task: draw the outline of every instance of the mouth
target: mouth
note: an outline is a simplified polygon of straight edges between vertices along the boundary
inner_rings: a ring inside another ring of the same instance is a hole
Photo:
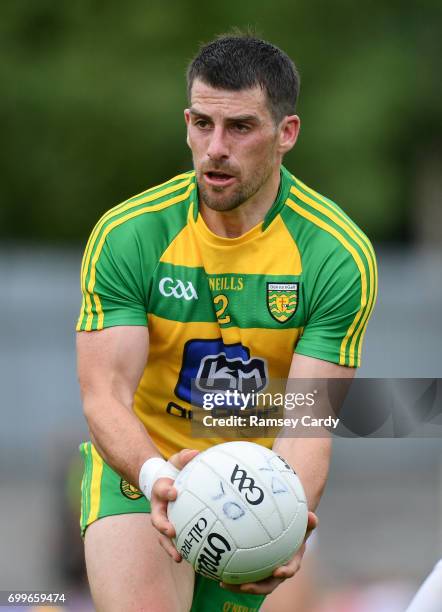
[[[210,171],[204,173],[205,182],[211,185],[219,187],[222,186],[222,187],[227,186],[231,184],[235,181],[235,176],[230,175],[219,171]]]

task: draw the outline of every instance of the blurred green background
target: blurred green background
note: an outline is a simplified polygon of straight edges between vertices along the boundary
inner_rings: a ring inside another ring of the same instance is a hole
[[[0,34],[0,169],[0,351],[1,407],[7,416],[0,430],[0,537],[0,589],[75,589],[80,600],[70,611],[92,610],[85,582],[82,544],[78,532],[80,466],[77,452],[78,442],[88,438],[75,372],[74,329],[81,302],[79,272],[83,245],[101,213],[120,201],[191,167],[181,109],[186,105],[184,70],[199,46],[232,26],[256,28],[258,34],[280,46],[297,62],[302,78],[299,112],[302,120],[301,138],[285,164],[306,183],[338,202],[374,240],[379,264],[379,299],[367,333],[360,377],[442,377],[442,284],[437,282],[442,268],[442,85],[440,75],[442,12],[441,0],[373,0],[369,3],[287,0],[202,2],[187,0],[117,2],[113,0],[15,0],[1,3]],[[336,440],[329,483],[321,505],[317,574],[312,575],[319,598],[330,601],[315,612],[375,610],[379,612],[402,612],[415,589],[440,556],[442,548],[442,456],[440,438],[388,440]],[[355,603],[355,590],[363,591],[375,588],[376,603]],[[335,599],[344,590],[346,599]]]
[[[297,62],[302,80],[299,113],[303,122],[301,136],[295,150],[287,156],[286,165],[300,178],[341,205],[375,241],[416,241],[424,230],[419,223],[419,206],[435,208],[432,185],[440,179],[442,99],[440,71],[442,6],[438,0],[376,1],[366,4],[343,0],[331,3],[306,0],[255,1],[253,5],[232,0],[214,3],[197,1],[142,2],[138,0],[125,4],[116,1],[19,0],[2,5],[0,71],[0,115],[2,124],[0,238],[61,244],[84,242],[100,213],[122,200],[191,166],[191,158],[186,146],[182,109],[186,105],[184,72],[199,43],[234,26],[256,28],[258,34],[283,48]],[[421,215],[431,219],[431,211]]]

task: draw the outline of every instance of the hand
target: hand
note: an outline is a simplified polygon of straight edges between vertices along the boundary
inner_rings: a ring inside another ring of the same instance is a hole
[[[274,570],[272,576],[254,583],[245,583],[240,585],[236,585],[224,583],[219,583],[222,587],[233,592],[265,595],[269,594],[285,580],[292,577],[300,569],[302,558],[304,554],[306,545],[306,541],[318,524],[318,518],[313,512],[309,512],[306,535],[303,544],[293,558],[284,565],[279,567]]]
[[[160,532],[159,541],[161,545],[172,558],[175,562],[181,562],[182,558],[173,543],[171,538],[176,535],[174,527],[167,517],[167,506],[169,502],[175,500],[177,496],[177,491],[173,485],[174,480],[171,478],[161,477],[156,480],[152,488],[151,505],[151,521],[154,527]],[[198,450],[185,449],[170,457],[169,460],[176,468],[180,470],[198,454]]]

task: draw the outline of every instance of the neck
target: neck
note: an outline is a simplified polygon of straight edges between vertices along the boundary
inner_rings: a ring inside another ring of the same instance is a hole
[[[235,238],[244,234],[263,220],[275,201],[278,193],[280,182],[280,169],[278,165],[267,180],[253,196],[234,209],[229,211],[216,211],[210,208],[201,199],[200,204],[200,212],[208,228],[214,233],[222,237]]]

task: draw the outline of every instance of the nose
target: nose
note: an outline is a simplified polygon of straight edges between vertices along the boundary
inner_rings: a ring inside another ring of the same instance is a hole
[[[208,157],[213,161],[229,158],[229,152],[227,144],[224,130],[222,126],[216,126],[212,131],[208,147],[207,152]]]

